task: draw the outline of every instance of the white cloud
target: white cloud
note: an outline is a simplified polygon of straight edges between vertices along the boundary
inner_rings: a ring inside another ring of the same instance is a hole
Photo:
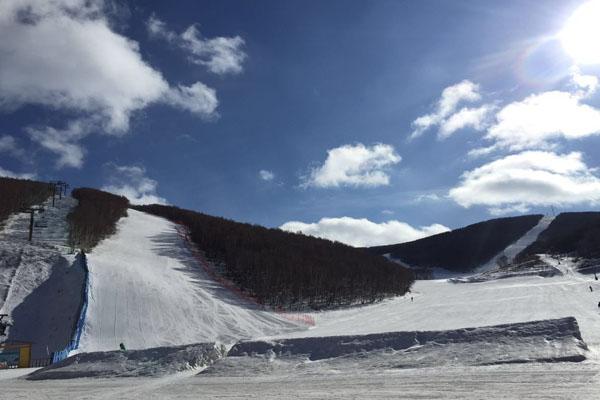
[[[469,127],[479,131],[484,129],[487,125],[487,120],[494,107],[490,105],[484,105],[477,108],[463,108],[440,123],[440,128],[437,136],[441,139],[447,138],[457,131]]]
[[[581,73],[580,69],[576,66],[571,68],[571,78],[573,85],[581,91],[578,93],[579,97],[586,97],[590,96],[595,93],[600,85],[599,77],[592,75],[585,75]]]
[[[360,143],[353,145],[346,145],[328,150],[328,155],[323,165],[312,169],[309,176],[304,178],[303,187],[313,186],[322,188],[343,186],[366,187],[375,187],[389,184],[389,176],[386,171],[391,166],[400,162],[401,158],[395,151],[392,145],[378,144],[369,147]]]
[[[6,107],[16,107],[22,104],[42,104],[53,108],[102,113],[107,119],[106,129],[121,132],[128,130],[129,114],[158,99],[169,88],[159,72],[154,70],[142,60],[138,44],[112,31],[100,11],[98,2],[70,0],[44,2],[29,0],[3,2],[0,9],[0,103]],[[30,16],[30,22],[22,20],[24,13]]]
[[[25,157],[25,150],[20,147],[14,137],[9,135],[0,136],[0,153],[7,153],[13,157],[21,159]]]
[[[532,206],[541,206],[587,204],[600,204],[600,179],[594,175],[595,170],[589,167],[583,162],[581,153],[577,152],[562,155],[544,151],[526,151],[496,160],[470,171],[463,173],[460,184],[449,191],[449,196],[460,205],[467,208],[476,205],[490,206],[490,212],[497,214],[501,213],[528,209]]]
[[[510,214],[516,214],[514,213],[521,214],[528,213],[531,208],[524,204],[513,204],[508,206],[498,207],[492,207],[488,209],[489,213],[494,216],[500,216]]]
[[[479,92],[479,85],[468,80],[464,80],[456,84],[448,87],[443,90],[441,96],[436,105],[436,110],[432,113],[421,116],[413,121],[414,130],[409,138],[413,139],[420,136],[427,130],[432,127],[442,125],[449,116],[454,113],[461,102],[475,102],[481,100],[481,95]]]
[[[426,194],[421,194],[415,197],[414,201],[415,203],[419,203],[427,201],[433,202],[442,200],[442,198],[436,194],[434,193],[430,193]]]
[[[147,26],[149,32],[152,36],[162,38],[169,42],[177,45],[188,52],[190,62],[207,67],[210,72],[221,75],[230,73],[237,74],[243,72],[243,63],[247,57],[246,53],[243,51],[244,41],[240,36],[228,37],[203,38],[195,25],[189,26],[184,32],[179,35],[168,29],[165,23],[153,15],[148,21]]]
[[[88,120],[74,120],[69,123],[66,128],[61,130],[50,127],[42,127],[40,128],[30,127],[26,129],[31,139],[47,150],[59,155],[56,164],[57,168],[67,167],[82,168],[85,151],[78,142],[89,133],[90,128]]]
[[[35,179],[36,175],[35,173],[16,173],[5,169],[1,167],[0,168],[0,177],[16,178],[21,179]]]
[[[357,219],[349,217],[343,217],[339,218],[322,218],[318,223],[305,223],[297,221],[290,221],[280,226],[280,229],[292,232],[301,232],[307,235],[338,241],[352,246],[359,247],[393,244],[415,240],[424,237],[448,231],[450,229],[440,224],[434,224],[427,226],[416,228],[404,222],[393,220],[381,223],[375,223],[367,219]]]
[[[0,3],[0,107],[10,111],[27,104],[35,104],[76,115],[75,120],[87,120],[85,135],[94,132],[116,135],[123,135],[128,131],[130,119],[135,112],[155,103],[165,103],[191,112],[204,118],[216,115],[215,110],[218,104],[214,90],[198,82],[189,86],[179,86],[171,87],[161,74],[142,59],[139,44],[115,32],[111,29],[103,0],[56,0],[48,1],[26,0],[5,0]],[[46,148],[61,155],[57,165],[68,166],[80,166],[83,159],[83,152],[78,144],[73,137],[61,137],[61,133],[69,131],[50,127],[44,128],[35,127],[35,140]],[[77,153],[71,157],[65,156],[64,148]],[[43,138],[44,131],[49,134],[49,138]]]
[[[552,144],[552,140],[557,138],[574,139],[600,134],[600,110],[582,103],[580,95],[561,91],[551,91],[529,96],[523,100],[511,103],[498,112],[496,116],[496,123],[489,128],[485,138],[494,141],[496,148],[507,148],[513,151],[518,151],[530,148],[549,148]]]
[[[165,94],[164,101],[169,104],[174,106],[191,112],[205,118],[213,118],[217,116],[216,111],[218,102],[215,90],[199,82],[189,86],[184,86],[180,85],[169,89]]]
[[[168,204],[165,198],[158,196],[157,192],[158,182],[147,177],[145,168],[138,166],[121,166],[113,164],[106,165],[110,170],[109,183],[101,188],[102,190],[127,197],[132,204]]]
[[[260,170],[259,173],[260,180],[261,179],[265,181],[271,181],[275,178],[275,174],[271,171],[265,170]]]

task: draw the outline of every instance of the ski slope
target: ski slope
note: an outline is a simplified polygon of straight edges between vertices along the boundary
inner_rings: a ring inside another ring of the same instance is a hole
[[[515,242],[508,246],[508,247],[498,254],[485,264],[476,270],[476,273],[480,273],[489,271],[498,267],[496,260],[500,257],[505,256],[508,263],[512,262],[517,255],[531,244],[535,242],[540,234],[549,226],[554,219],[554,216],[543,216],[538,223],[538,224],[531,229]]]
[[[52,352],[63,349],[71,339],[74,322],[77,318],[81,301],[84,278],[84,271],[73,254],[69,254],[67,243],[68,232],[66,216],[77,203],[75,199],[69,197],[57,200],[53,208],[51,198],[42,204],[45,210],[42,214],[36,212],[32,243],[28,241],[30,214],[18,213],[9,216],[0,232],[0,313],[7,313],[14,326],[7,328],[7,341],[28,341],[33,343],[32,356],[35,359],[51,357]]]
[[[316,326],[308,331],[291,333],[279,337],[309,337],[365,334],[400,331],[434,331],[515,323],[572,316],[576,318],[584,340],[590,348],[589,358],[600,359],[600,310],[597,305],[600,300],[600,281],[578,273],[568,266],[568,259],[563,259],[560,264],[570,273],[549,278],[533,276],[510,278],[477,283],[452,283],[446,280],[417,281],[407,296],[386,300],[380,303],[366,306],[316,313]]]
[[[119,220],[117,233],[101,242],[88,256],[88,265],[90,273],[90,294],[86,320],[80,344],[80,352],[116,350],[122,342],[129,349],[141,349],[153,347],[217,341],[231,344],[238,339],[280,334],[304,329],[300,326],[274,313],[263,310],[253,304],[244,301],[212,280],[196,262],[174,224],[162,218],[128,209],[128,216]]]

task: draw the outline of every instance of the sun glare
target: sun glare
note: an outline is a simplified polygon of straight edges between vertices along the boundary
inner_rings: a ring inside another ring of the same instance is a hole
[[[574,60],[578,64],[586,65],[593,64],[600,64],[600,0],[593,0],[582,5],[577,9],[568,20],[560,34],[560,39],[566,51]]]

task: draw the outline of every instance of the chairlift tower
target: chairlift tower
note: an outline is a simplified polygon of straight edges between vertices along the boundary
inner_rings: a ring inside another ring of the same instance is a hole
[[[28,237],[28,241],[32,242],[32,238],[34,223],[34,216],[35,212],[44,212],[44,208],[40,206],[37,206],[33,207],[24,207],[20,209],[20,212],[25,213],[29,213],[30,215],[29,233]]]

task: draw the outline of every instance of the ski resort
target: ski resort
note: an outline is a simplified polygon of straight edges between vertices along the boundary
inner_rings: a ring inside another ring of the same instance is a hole
[[[367,303],[317,309],[286,310],[259,303],[248,291],[235,290],[235,285],[193,241],[183,225],[132,208],[116,221],[114,231],[92,248],[76,248],[74,215],[84,214],[83,206],[112,195],[77,189],[74,197],[51,196],[38,204],[32,225],[30,213],[14,212],[4,222],[1,234],[3,291],[1,313],[4,332],[0,348],[2,392],[11,398],[26,391],[31,396],[95,395],[110,393],[110,397],[183,397],[201,388],[216,392],[237,381],[234,392],[241,396],[281,380],[303,396],[321,397],[326,389],[374,376],[381,380],[394,380],[394,390],[406,391],[405,382],[468,370],[470,379],[479,375],[485,380],[492,374],[506,380],[516,372],[524,381],[512,383],[515,397],[529,391],[524,375],[541,374],[555,377],[547,386],[586,397],[589,390],[582,381],[569,378],[573,373],[594,374],[600,359],[600,310],[597,305],[600,288],[595,267],[577,255],[537,254],[535,263],[516,269],[518,259],[564,217],[538,217],[504,249],[468,273],[448,272],[446,278],[416,281],[406,294]],[[427,390],[445,390],[458,395],[439,381]],[[488,224],[495,227],[514,223],[509,220],[493,220]],[[272,398],[285,396],[284,388],[272,388]],[[355,392],[356,388],[338,392],[341,399]],[[93,208],[102,216],[104,206],[98,202]],[[467,386],[474,384],[455,375],[454,379]],[[453,240],[451,235],[441,234],[442,239]]]
[[[178,0],[0,0],[0,399],[88,399],[557,399],[597,400],[600,393],[600,0],[321,0]]]

